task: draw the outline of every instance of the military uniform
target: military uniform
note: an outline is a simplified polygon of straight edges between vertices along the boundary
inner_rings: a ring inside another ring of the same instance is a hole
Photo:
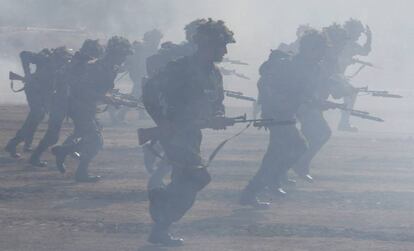
[[[260,79],[258,83],[259,97],[262,109],[262,117],[283,121],[295,120],[299,109],[303,105],[312,101],[314,91],[319,81],[321,55],[325,50],[323,37],[316,32],[312,32],[302,38],[301,43],[301,48],[298,54],[294,56],[278,50],[272,51],[270,57],[260,68]],[[257,200],[257,196],[265,187],[274,186],[275,180],[280,188],[280,183],[289,169],[300,159],[307,149],[307,142],[295,124],[271,126],[269,129],[270,133],[268,147],[258,171],[243,191],[240,200],[241,205],[251,205],[257,207],[267,207],[269,203],[263,203]]]
[[[48,125],[47,131],[32,155],[30,161],[32,165],[39,166],[43,166],[47,164],[46,162],[40,160],[42,153],[49,147],[57,143],[59,138],[60,129],[64,120],[68,114],[69,97],[71,85],[77,82],[82,74],[88,61],[100,56],[103,52],[103,50],[100,46],[97,40],[93,40],[87,39],[83,44],[80,51],[76,52],[69,62],[64,65],[57,75],[55,90],[52,97],[52,104],[50,109]],[[74,138],[73,134],[65,141],[68,142]],[[60,167],[61,171],[64,170]]]
[[[80,153],[79,165],[76,174],[76,180],[80,182],[92,182],[97,181],[99,177],[89,176],[88,171],[89,164],[103,146],[103,138],[101,132],[102,128],[96,118],[97,106],[100,103],[106,102],[105,94],[114,88],[114,81],[118,72],[119,66],[123,62],[130,51],[130,45],[127,39],[117,37],[113,37],[108,42],[107,50],[104,58],[88,62],[85,66],[78,80],[73,82],[70,90],[68,112],[69,117],[73,120],[74,126],[74,134],[76,138],[72,143],[68,143],[54,148],[54,152],[57,158],[62,160],[66,155],[74,152]]]
[[[17,153],[16,148],[18,144],[24,141],[25,143],[25,148],[29,148],[32,143],[35,132],[38,126],[45,116],[50,106],[51,98],[53,93],[57,69],[57,65],[55,65],[52,59],[52,51],[45,49],[39,53],[35,53],[27,51],[24,51],[20,53],[22,64],[26,79],[25,87],[24,89],[30,110],[28,115],[25,121],[14,137],[8,143],[5,150],[10,153],[11,156],[18,158],[20,155]],[[32,74],[30,71],[30,64],[36,65],[36,71]]]
[[[181,58],[175,61],[168,63],[166,67],[146,82],[143,99],[147,111],[160,128],[168,128],[168,132],[160,138],[160,143],[165,153],[166,159],[172,168],[171,182],[164,187],[149,190],[150,213],[154,223],[149,239],[150,243],[157,243],[167,245],[180,245],[183,240],[171,238],[167,231],[171,224],[181,219],[194,203],[197,193],[201,190],[210,182],[211,178],[200,155],[200,147],[202,139],[201,128],[226,128],[220,123],[214,123],[216,116],[224,115],[224,95],[222,75],[213,62],[220,62],[227,51],[226,44],[234,42],[233,33],[227,29],[222,21],[214,21],[210,19],[203,24],[199,26],[194,36],[198,48],[193,55]],[[150,89],[159,91],[150,93]]]

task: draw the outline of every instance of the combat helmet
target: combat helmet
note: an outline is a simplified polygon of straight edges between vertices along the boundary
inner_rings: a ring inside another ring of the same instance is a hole
[[[235,43],[234,34],[225,24],[222,20],[215,21],[210,18],[204,23],[201,23],[198,27],[196,32],[193,36],[193,40],[197,45],[204,44],[222,44]]]
[[[61,46],[51,50],[51,56],[55,63],[61,64],[67,62],[71,59],[72,55],[71,51],[65,46]]]
[[[321,33],[316,30],[309,30],[302,36],[300,41],[299,50],[302,53],[315,53],[317,49],[318,50],[324,51],[325,50],[329,47],[328,44],[326,37]]]
[[[322,29],[323,35],[325,36],[330,47],[340,48],[344,46],[349,38],[348,34],[344,28],[339,25],[335,23],[331,25]]]
[[[158,29],[154,29],[149,31],[148,31],[144,33],[143,37],[143,41],[160,41],[162,39],[163,35]]]
[[[350,19],[344,23],[344,28],[349,35],[349,36],[354,37],[359,37],[361,33],[365,31],[365,29],[361,21],[352,18]]]
[[[197,19],[189,23],[184,27],[186,39],[188,42],[192,43],[194,42],[193,39],[194,34],[197,32],[198,27],[202,24],[207,22],[207,20],[203,18],[204,19]]]
[[[94,40],[90,39],[86,39],[83,43],[79,51],[83,54],[92,58],[99,58],[103,55],[104,51],[104,49],[102,45],[100,44],[98,39]]]
[[[296,36],[299,38],[303,36],[307,31],[312,30],[314,29],[308,24],[301,24],[303,25],[299,25],[296,31]]]
[[[116,55],[125,56],[133,54],[133,51],[132,51],[130,42],[125,38],[120,36],[113,36],[108,40],[106,48],[106,53],[109,55]]]

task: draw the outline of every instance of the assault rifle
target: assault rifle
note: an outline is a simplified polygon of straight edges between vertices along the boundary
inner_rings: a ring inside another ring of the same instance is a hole
[[[222,61],[222,62],[238,65],[248,65],[248,63],[240,61],[241,60],[233,60],[228,58],[224,58]]]
[[[140,99],[130,94],[121,93],[118,89],[114,89],[109,92],[109,99],[111,100],[110,104],[116,106],[114,107],[122,106],[131,107],[129,108],[145,109]]]
[[[11,80],[10,87],[13,92],[19,92],[24,90],[25,86],[24,86],[26,82],[26,78],[18,74],[11,71],[9,71],[9,80]],[[23,83],[23,87],[22,87],[19,89],[15,89],[14,86],[14,80],[21,81]]]
[[[155,126],[157,127],[145,128],[140,128],[137,130],[138,136],[139,145],[143,145],[149,141],[158,140],[164,137],[166,137],[171,133],[173,129],[169,126]],[[254,127],[261,125],[260,123],[266,124],[270,124],[275,121],[272,119],[247,119],[246,113],[244,115],[236,117],[214,117],[216,118],[223,119],[223,123],[227,126],[231,126],[238,123],[252,123]],[[195,125],[201,129],[209,128],[209,121],[197,121]]]
[[[252,97],[244,96],[242,92],[231,91],[229,90],[224,90],[225,95],[228,97],[236,98],[237,99],[249,101],[254,102],[256,102],[256,99]]]
[[[384,120],[383,119],[372,115],[368,112],[364,111],[351,109],[347,108],[346,104],[341,103],[337,103],[329,101],[325,101],[320,105],[323,107],[330,109],[337,109],[349,112],[350,115],[364,119],[380,122],[384,122]]]
[[[369,90],[368,87],[359,87],[361,88],[356,88],[356,91],[364,93],[369,94],[375,97],[395,98],[402,98],[403,96],[395,94],[392,94],[387,91],[377,91]]]

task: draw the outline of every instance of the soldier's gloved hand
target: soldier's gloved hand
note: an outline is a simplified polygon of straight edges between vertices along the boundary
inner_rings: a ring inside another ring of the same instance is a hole
[[[111,96],[104,96],[103,101],[104,104],[111,105],[118,109],[120,107]]]
[[[216,116],[218,117],[213,117],[209,119],[208,124],[209,125],[208,127],[215,130],[222,130],[226,129],[226,127],[234,124],[234,123],[231,119],[221,116]]]

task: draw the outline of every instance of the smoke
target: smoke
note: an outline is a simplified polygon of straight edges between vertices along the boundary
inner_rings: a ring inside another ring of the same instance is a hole
[[[237,43],[229,46],[229,57],[249,62],[249,66],[227,66],[250,76],[250,82],[233,77],[226,78],[226,84],[232,89],[239,90],[254,96],[256,92],[255,83],[258,77],[257,72],[258,67],[268,56],[270,49],[275,48],[282,42],[294,41],[296,27],[301,24],[309,24],[316,28],[327,26],[334,22],[342,23],[351,17],[358,18],[365,24],[369,24],[373,32],[373,51],[366,60],[378,65],[378,69],[365,69],[356,80],[356,85],[372,85],[376,88],[401,89],[411,88],[413,78],[410,67],[414,52],[410,47],[414,41],[414,32],[412,28],[410,10],[414,7],[412,2],[407,0],[390,1],[358,0],[343,1],[339,0],[328,1],[322,0],[307,1],[303,0],[284,1],[270,0],[211,0],[207,1],[195,0],[121,0],[117,1],[103,0],[44,0],[40,1],[30,0],[19,1],[1,0],[0,26],[18,29],[26,27],[35,27],[41,29],[66,29],[66,31],[34,31],[30,32],[22,30],[15,32],[0,30],[0,44],[6,44],[0,48],[2,56],[7,54],[7,59],[1,58],[1,81],[6,80],[8,70],[19,64],[17,57],[19,50],[26,49],[39,50],[44,46],[54,47],[64,44],[76,49],[85,37],[95,37],[104,40],[114,34],[124,35],[132,40],[139,39],[146,30],[160,28],[164,34],[164,39],[178,42],[184,39],[183,26],[189,22],[199,17],[210,17],[224,20],[235,33]],[[1,100],[5,100],[4,93],[10,93],[3,84]]]

